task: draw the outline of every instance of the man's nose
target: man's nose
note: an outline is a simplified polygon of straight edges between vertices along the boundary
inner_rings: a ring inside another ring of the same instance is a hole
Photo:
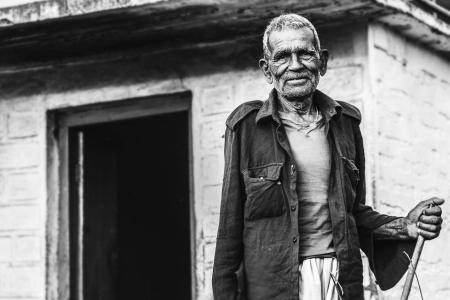
[[[289,66],[289,70],[293,71],[300,70],[303,68],[304,68],[304,66],[302,62],[297,55],[298,54],[292,53],[291,56],[291,58]]]

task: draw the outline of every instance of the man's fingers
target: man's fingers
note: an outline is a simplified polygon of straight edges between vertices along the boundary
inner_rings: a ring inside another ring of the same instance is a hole
[[[434,207],[427,208],[423,210],[423,214],[429,216],[433,215],[437,216],[441,216],[442,212],[442,209],[438,206],[432,206]]]
[[[436,197],[432,197],[432,198],[422,201],[423,204],[427,206],[431,204],[434,205],[442,205],[445,201],[444,199]]]
[[[418,222],[417,225],[419,229],[422,229],[419,231],[426,231],[430,233],[439,233],[441,229],[441,226],[439,225],[427,224],[420,222]]]
[[[432,215],[431,216],[425,215],[421,215],[419,219],[420,222],[423,223],[429,224],[440,225],[442,222],[443,221],[441,217]]]
[[[429,240],[433,239],[439,236],[439,233],[435,233],[426,231],[419,229],[418,230],[418,234],[424,237],[424,239]]]

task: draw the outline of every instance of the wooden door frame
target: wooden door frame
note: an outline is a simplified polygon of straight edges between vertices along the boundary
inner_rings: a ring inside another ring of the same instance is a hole
[[[194,186],[193,175],[192,119],[192,95],[190,91],[180,93],[157,95],[103,103],[99,103],[47,111],[47,185],[48,197],[47,201],[46,248],[46,300],[70,300],[71,290],[70,277],[71,269],[70,257],[69,170],[69,129],[81,126],[111,122],[185,111],[188,113],[189,188],[190,240],[191,298],[196,300],[195,250]]]

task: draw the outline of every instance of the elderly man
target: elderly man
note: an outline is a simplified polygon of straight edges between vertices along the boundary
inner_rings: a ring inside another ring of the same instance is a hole
[[[213,274],[213,288],[215,300],[247,299],[252,300],[312,300],[363,299],[361,249],[366,253],[379,285],[384,289],[392,287],[400,278],[408,265],[408,258],[401,253],[405,250],[411,254],[416,238],[420,235],[427,239],[438,237],[442,221],[440,205],[445,200],[434,198],[422,201],[403,218],[380,214],[365,204],[365,167],[363,142],[360,130],[361,114],[357,108],[347,103],[334,100],[316,89],[320,79],[327,71],[328,50],[321,49],[316,29],[307,19],[295,14],[286,14],[273,19],[266,28],[263,39],[264,57],[259,63],[266,80],[274,87],[267,101],[246,102],[233,111],[226,121],[225,148],[225,167],[220,218]]]

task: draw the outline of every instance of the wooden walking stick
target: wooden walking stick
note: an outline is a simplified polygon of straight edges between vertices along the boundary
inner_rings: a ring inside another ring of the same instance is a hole
[[[408,268],[408,272],[403,290],[401,297],[401,300],[407,300],[409,296],[411,289],[414,276],[420,256],[424,245],[425,239],[420,235],[419,234],[414,251]]]
[[[410,259],[410,263],[408,269],[407,277],[406,278],[401,297],[401,300],[407,300],[409,296],[411,290],[412,284],[416,270],[424,244],[425,240],[423,236],[419,235],[415,246],[412,258]],[[435,206],[434,204],[430,204],[429,207]],[[407,256],[406,252],[405,253]]]

